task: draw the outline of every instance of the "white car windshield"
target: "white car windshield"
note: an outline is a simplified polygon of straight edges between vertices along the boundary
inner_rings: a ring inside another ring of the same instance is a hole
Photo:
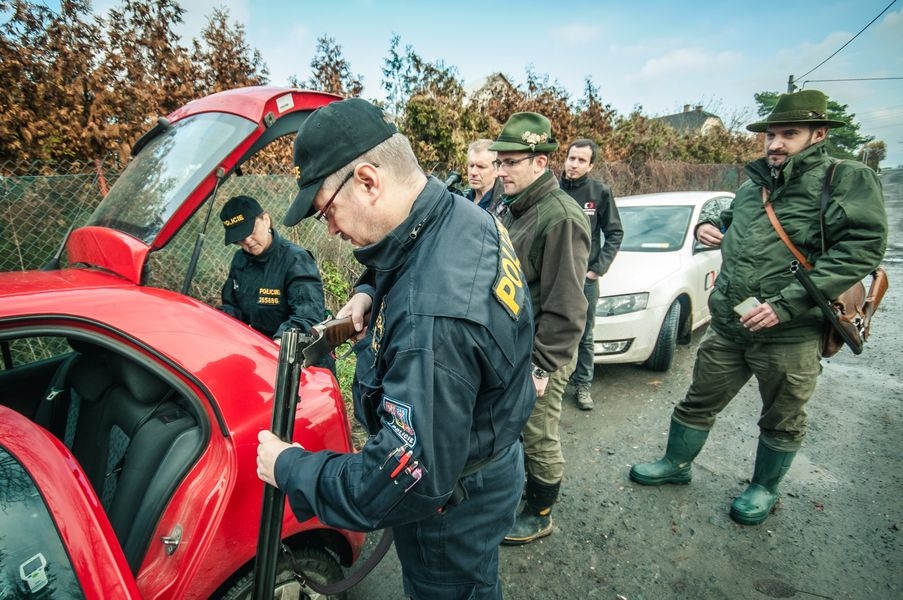
[[[178,121],[166,127],[148,142],[131,161],[90,218],[88,224],[120,230],[150,244],[169,219],[204,178],[210,174],[229,153],[255,129],[256,123],[235,115],[220,113],[202,113]]]
[[[648,252],[664,252],[675,251],[682,247],[686,238],[693,210],[693,206],[648,205],[650,206],[631,206],[619,207],[619,212],[624,232],[624,236],[619,251]]]

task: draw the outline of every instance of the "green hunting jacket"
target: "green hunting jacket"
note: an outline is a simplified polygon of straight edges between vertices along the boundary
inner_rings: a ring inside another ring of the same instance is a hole
[[[551,171],[547,171],[518,195],[503,197],[506,208],[499,217],[509,231],[511,241],[519,260],[530,292],[534,314],[535,334],[533,352],[533,363],[548,371],[554,371],[568,364],[574,355],[586,323],[587,302],[583,289],[590,246],[590,236],[588,222],[582,210],[567,193],[560,189],[558,181]]]
[[[887,222],[881,184],[873,170],[862,163],[850,160],[837,162],[825,215],[825,248],[823,253],[819,220],[821,192],[827,169],[832,160],[827,153],[825,143],[821,142],[789,158],[773,174],[764,157],[747,164],[744,171],[749,178],[739,188],[731,207],[717,216],[702,216],[702,222],[711,222],[725,232],[721,246],[723,265],[709,300],[713,328],[721,335],[738,342],[795,342],[819,337],[823,326],[822,313],[789,269],[793,255],[779,237],[765,213],[760,189],[764,186],[768,191],[777,217],[790,239],[814,266],[810,274],[815,286],[829,298],[834,298],[875,269],[883,258],[887,239]],[[771,304],[781,321],[777,326],[751,333],[741,325],[733,307],[750,296]]]

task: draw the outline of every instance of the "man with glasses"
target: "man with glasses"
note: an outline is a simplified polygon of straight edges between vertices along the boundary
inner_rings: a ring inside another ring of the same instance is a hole
[[[259,433],[258,474],[263,480],[284,490],[295,516],[302,521],[315,515],[329,526],[364,531],[392,527],[407,597],[499,599],[498,546],[513,523],[524,473],[520,435],[536,398],[529,371],[533,336],[531,301],[506,230],[484,210],[448,191],[443,182],[425,175],[408,142],[377,106],[354,98],[332,103],[313,112],[302,125],[295,140],[294,156],[300,190],[284,221],[287,226],[314,215],[355,246],[354,257],[366,267],[350,301],[336,315],[349,317],[367,341],[356,344],[357,359],[353,390],[356,416],[370,436],[358,453],[313,452],[284,443],[267,430]]]
[[[561,412],[563,392],[573,367],[571,363],[584,330],[587,302],[583,289],[590,245],[588,222],[581,209],[567,193],[560,189],[558,180],[548,168],[550,156],[559,146],[552,135],[550,121],[539,113],[524,112],[511,115],[491,149],[499,153],[495,163],[504,187],[502,222],[509,229],[511,240],[520,260],[532,301],[535,335],[533,340],[531,373],[537,400],[523,433],[526,470],[525,505],[502,543],[510,545],[526,544],[552,533],[551,509],[558,496],[564,465],[558,428]]]

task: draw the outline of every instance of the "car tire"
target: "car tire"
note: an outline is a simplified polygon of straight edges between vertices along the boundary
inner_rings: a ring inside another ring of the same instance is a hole
[[[666,314],[657,338],[656,344],[650,357],[645,361],[644,366],[649,369],[655,371],[667,371],[671,366],[676,348],[681,313],[679,301],[675,300],[669,308]]]
[[[314,582],[321,584],[331,584],[340,581],[344,576],[341,567],[333,556],[328,552],[322,549],[309,547],[304,547],[293,551],[297,567]],[[294,579],[291,569],[287,561],[281,556],[277,568],[275,598],[286,599],[295,599],[308,598],[322,600],[345,600],[347,596],[345,593],[327,596],[315,592],[307,586],[303,587]],[[250,600],[254,590],[254,572],[252,571],[243,577],[222,596],[222,600]]]

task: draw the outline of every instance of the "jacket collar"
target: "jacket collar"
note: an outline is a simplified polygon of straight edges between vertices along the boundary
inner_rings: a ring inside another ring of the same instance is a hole
[[[509,207],[512,214],[515,218],[519,217],[525,213],[548,194],[553,191],[560,188],[558,180],[550,170],[546,170],[542,175],[518,195],[506,197],[504,201]]]
[[[747,164],[745,173],[758,185],[766,185],[773,188],[781,185],[795,177],[812,169],[824,164],[829,157],[825,143],[822,141],[788,158],[774,174],[765,157],[760,158]]]
[[[582,187],[587,184],[588,178],[588,173],[578,178],[573,180],[569,179],[563,174],[561,175],[560,180],[560,187],[565,190],[573,190],[578,189]]]
[[[434,177],[430,176],[427,184],[415,200],[408,217],[381,240],[373,244],[356,249],[353,253],[358,262],[377,271],[391,271],[402,265],[420,237],[428,234],[431,227],[442,212],[450,209],[452,200],[443,183]]]

